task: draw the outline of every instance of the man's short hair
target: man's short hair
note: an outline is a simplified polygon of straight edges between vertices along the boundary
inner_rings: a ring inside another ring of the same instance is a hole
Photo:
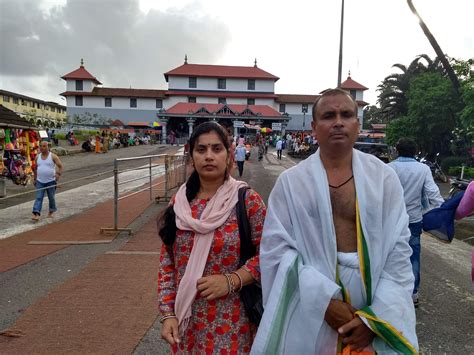
[[[414,158],[417,151],[417,146],[415,142],[411,139],[407,138],[400,138],[397,143],[396,145],[396,149],[398,153],[399,156],[406,157]]]
[[[327,89],[323,91],[321,95],[317,97],[313,104],[312,112],[313,120],[316,120],[316,112],[317,106],[320,100],[324,97],[332,96],[343,95],[347,96],[354,104],[356,116],[357,116],[358,107],[357,103],[351,95],[346,91],[342,89],[338,88],[333,88],[335,89]]]

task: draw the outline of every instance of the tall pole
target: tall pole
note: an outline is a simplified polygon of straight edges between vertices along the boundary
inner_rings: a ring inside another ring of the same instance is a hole
[[[344,0],[342,0],[341,17],[340,39],[339,54],[338,76],[337,88],[341,86],[342,62],[343,50],[343,34],[344,14]]]

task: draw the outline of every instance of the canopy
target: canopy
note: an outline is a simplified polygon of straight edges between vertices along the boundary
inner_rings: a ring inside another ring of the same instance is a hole
[[[0,105],[0,128],[6,128],[29,129],[35,129],[36,127],[31,123],[24,118],[15,113],[14,111],[10,110],[2,105]]]

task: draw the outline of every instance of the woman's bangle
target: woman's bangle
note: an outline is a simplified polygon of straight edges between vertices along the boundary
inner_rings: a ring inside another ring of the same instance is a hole
[[[234,293],[235,291],[235,284],[230,274],[224,274],[225,278],[226,277],[228,284],[228,294]]]
[[[163,321],[170,318],[176,318],[176,317],[175,313],[171,312],[167,313],[164,313],[160,318],[160,323],[161,323],[165,322]]]
[[[235,271],[230,274],[234,274],[238,277],[240,284],[240,286],[238,290],[236,290],[236,292],[240,292],[242,289],[243,285],[243,281],[241,277],[238,273],[238,272]]]

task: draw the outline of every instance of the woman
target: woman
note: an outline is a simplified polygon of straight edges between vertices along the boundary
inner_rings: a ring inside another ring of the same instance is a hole
[[[179,190],[160,220],[160,228],[159,232],[164,244],[161,250],[158,284],[159,306],[162,324],[161,336],[171,345],[172,353],[249,353],[256,329],[249,321],[238,292],[242,287],[260,279],[258,250],[266,209],[261,197],[253,190],[247,190],[245,201],[251,228],[252,241],[257,247],[257,254],[239,268],[240,246],[239,233],[235,206],[238,200],[238,189],[247,186],[245,182],[237,181],[228,174],[228,169],[230,147],[226,132],[223,127],[214,122],[207,122],[198,126],[190,138],[190,155],[195,169],[186,183]]]

